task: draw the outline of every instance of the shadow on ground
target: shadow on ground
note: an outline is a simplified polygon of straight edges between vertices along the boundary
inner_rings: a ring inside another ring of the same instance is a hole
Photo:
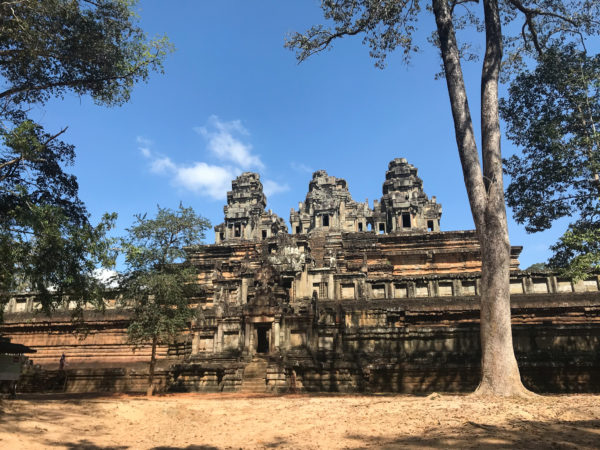
[[[56,447],[65,448],[71,450],[125,450],[131,447],[126,446],[99,446],[85,439],[83,439],[76,442],[46,442],[45,444],[46,448],[51,447]]]
[[[403,448],[407,447],[446,448],[486,448],[490,449],[501,448],[599,448],[600,442],[600,420],[578,421],[564,421],[546,422],[519,420],[509,422],[500,426],[470,421],[464,425],[453,428],[444,427],[443,433],[433,428],[427,431],[422,435],[399,435],[388,438],[382,438],[363,435],[347,435],[347,438],[356,441],[356,448],[363,448],[367,446],[374,446],[378,448]]]

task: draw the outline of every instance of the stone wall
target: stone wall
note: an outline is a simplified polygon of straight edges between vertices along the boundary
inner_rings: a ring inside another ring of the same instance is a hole
[[[290,308],[278,331],[281,345],[268,354],[267,390],[286,391],[292,370],[296,373],[298,389],[309,391],[345,392],[374,392],[379,391],[421,393],[436,391],[469,391],[475,388],[479,377],[479,355],[478,297],[446,297],[339,301],[321,300],[315,307],[299,304]],[[512,295],[513,333],[515,351],[525,385],[537,392],[600,392],[600,297],[597,291],[564,294],[516,294]],[[89,346],[83,338],[74,354],[72,328],[46,321],[44,326],[53,328],[52,339],[39,338],[39,323],[23,314],[8,314],[2,332],[17,342],[28,342],[40,353],[32,355],[34,363],[43,365],[41,370],[25,379],[24,390],[61,389],[61,381],[56,370],[60,353],[66,353],[68,362],[66,390],[71,392],[144,391],[149,355],[147,349],[133,351],[123,340],[113,341],[117,327],[124,334],[127,322],[125,318],[108,315],[105,321],[90,322],[88,332]],[[253,356],[239,347],[222,347],[220,351],[193,353],[192,345],[166,346],[160,355],[159,378],[165,390],[218,392],[238,390],[242,383],[243,369]],[[207,313],[206,318],[209,323],[218,320]],[[103,335],[104,345],[98,345]]]
[[[158,347],[158,367],[165,389],[211,391],[237,390],[243,383],[243,375],[248,363],[254,378],[263,370],[266,390],[285,390],[293,373],[299,389],[310,391],[392,391],[396,392],[471,391],[479,379],[479,303],[481,267],[480,247],[474,231],[439,231],[440,205],[425,194],[415,168],[402,159],[394,159],[388,167],[382,200],[371,210],[367,204],[353,201],[345,181],[318,170],[313,176],[305,202],[292,215],[293,234],[288,234],[284,222],[266,209],[266,201],[258,174],[244,173],[234,180],[228,195],[224,223],[216,227],[217,243],[186,248],[188,263],[196,270],[199,295],[189,300],[189,307],[197,310],[196,318],[175,342]],[[525,383],[534,390],[564,392],[598,391],[599,368],[600,296],[598,273],[576,283],[552,273],[519,271],[519,246],[511,248],[510,285],[515,349]],[[114,302],[107,301],[105,314],[86,310],[84,330],[73,325],[68,307],[49,318],[41,314],[34,295],[26,294],[14,297],[6,307],[0,333],[37,350],[33,357],[38,372],[29,385],[55,385],[59,357],[65,352],[69,364],[66,390],[139,390],[150,358],[150,346],[131,348],[125,337],[130,313],[115,308]],[[365,224],[378,224],[369,232]]]

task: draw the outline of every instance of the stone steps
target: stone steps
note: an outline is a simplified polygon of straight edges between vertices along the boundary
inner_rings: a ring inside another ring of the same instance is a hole
[[[240,391],[240,392],[251,393],[262,393],[266,392],[267,374],[267,370],[268,364],[267,360],[257,357],[255,357],[244,369],[242,385]]]

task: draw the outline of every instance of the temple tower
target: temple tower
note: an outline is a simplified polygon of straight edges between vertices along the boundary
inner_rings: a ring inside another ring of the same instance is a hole
[[[376,232],[383,233],[418,231],[440,231],[440,222],[442,211],[441,205],[436,202],[435,195],[430,200],[423,190],[423,182],[418,176],[418,169],[407,162],[406,158],[396,158],[390,162],[386,174],[386,179],[383,185],[383,195],[380,202],[374,201],[373,221]]]
[[[245,172],[232,181],[232,190],[227,193],[227,204],[224,208],[225,222],[215,226],[215,243],[237,240],[262,240],[281,233],[287,233],[287,226],[283,219],[270,211],[265,211],[266,205],[266,197],[263,192],[263,187],[258,174],[251,172]]]
[[[300,202],[297,211],[292,208],[290,215],[290,221],[293,234],[307,233],[313,231],[367,231],[367,224],[370,220],[372,213],[368,206],[368,202],[362,203],[355,202],[348,190],[346,180],[328,175],[325,170],[320,170],[313,173],[312,179],[309,184],[309,190],[306,196],[305,202]]]

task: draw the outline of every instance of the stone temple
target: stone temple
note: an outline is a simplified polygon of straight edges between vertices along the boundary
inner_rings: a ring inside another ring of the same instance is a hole
[[[224,222],[215,227],[215,244],[187,248],[188,260],[196,269],[201,293],[189,303],[199,314],[177,341],[160,347],[159,373],[164,389],[188,391],[285,391],[292,388],[309,391],[377,391],[416,392],[473,390],[479,379],[479,289],[481,266],[479,245],[474,231],[440,231],[442,205],[426,194],[416,168],[401,157],[388,163],[381,198],[372,204],[353,200],[345,180],[319,170],[312,175],[305,199],[290,211],[290,231],[284,220],[269,210],[258,173],[246,173],[233,180],[224,211]],[[520,271],[518,257],[522,247],[512,247],[510,286],[515,350],[525,384],[536,391],[575,392],[600,391],[600,296],[598,275],[576,282],[548,272]],[[133,350],[126,343],[128,312],[109,305],[103,314],[88,310],[85,339],[76,333],[67,310],[50,318],[35,313],[35,299],[24,295],[10,301],[0,331],[14,341],[37,349],[34,359],[42,371],[30,377],[31,390],[44,379],[48,385],[63,351],[70,361],[69,391],[99,391],[143,391],[150,347]]]

